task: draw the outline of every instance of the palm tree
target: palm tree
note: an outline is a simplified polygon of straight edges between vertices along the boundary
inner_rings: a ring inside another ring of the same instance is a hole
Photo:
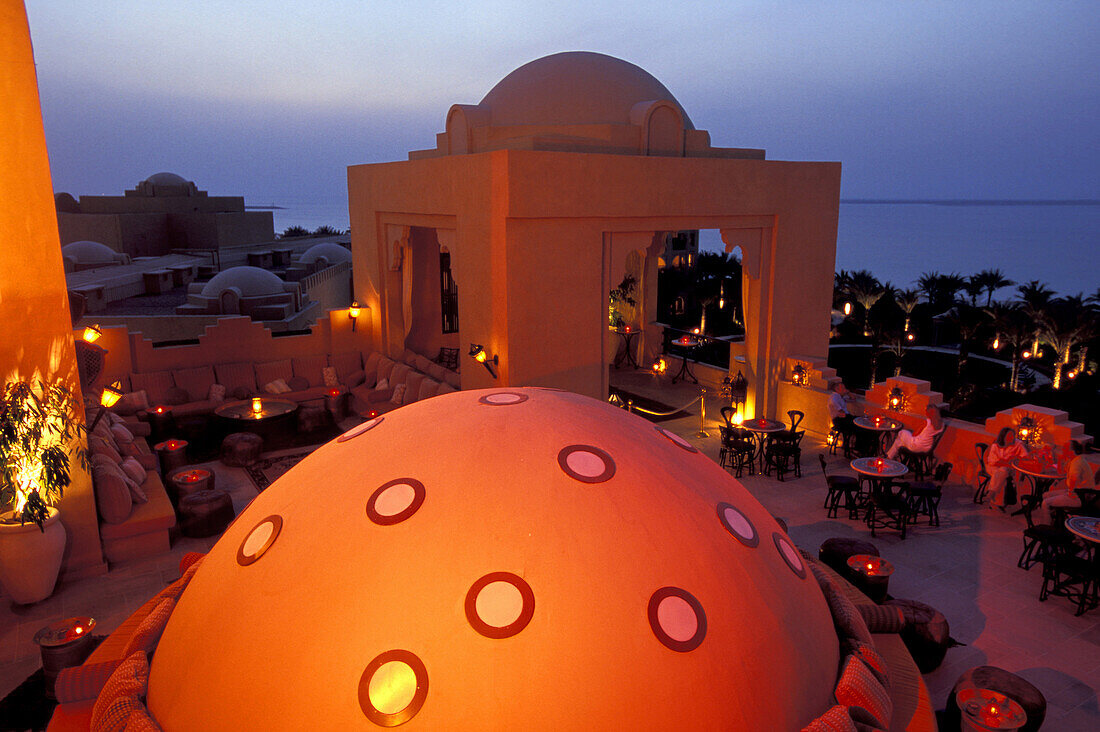
[[[1022,348],[1027,344],[1032,334],[1032,329],[1029,322],[1025,317],[1021,306],[1015,303],[1007,303],[995,302],[985,310],[992,322],[1000,346],[1008,346],[1011,359],[1011,367],[1009,383],[1009,390],[1018,391],[1019,372],[1021,361],[1020,356]]]
[[[1082,295],[1054,299],[1048,305],[1046,315],[1041,323],[1041,338],[1044,343],[1049,345],[1055,350],[1055,370],[1052,384],[1054,389],[1060,389],[1064,367],[1070,363],[1072,348],[1090,339],[1095,331],[1095,321]]]
[[[1035,357],[1039,356],[1041,324],[1046,316],[1046,310],[1054,291],[1047,287],[1038,280],[1033,280],[1017,286],[1017,290],[1022,304],[1024,313],[1033,324],[1032,333],[1031,354]]]
[[[868,320],[870,310],[879,299],[885,294],[885,290],[879,280],[866,270],[860,270],[849,274],[848,293],[864,308],[863,317],[863,336],[871,336]]]
[[[983,323],[982,313],[976,308],[960,301],[949,313],[948,318],[958,331],[960,340],[958,350],[957,375],[962,378],[969,357],[969,347],[971,342]]]
[[[918,289],[922,291],[931,307],[934,316],[940,314],[951,308],[954,304],[957,293],[965,285],[966,281],[962,276],[956,273],[945,275],[934,272],[921,274],[917,283]]]
[[[976,276],[972,275],[964,282],[963,289],[967,294],[971,306],[977,306],[977,299],[985,290],[984,284],[977,280]]]
[[[915,289],[904,289],[896,292],[895,297],[895,301],[905,314],[905,319],[903,329],[904,332],[909,332],[912,314],[915,309],[920,303],[920,293]]]
[[[987,269],[980,272],[969,279],[974,282],[979,283],[987,295],[986,308],[992,306],[992,296],[997,289],[1011,286],[1015,284],[1012,280],[1007,279],[1002,271],[998,269]]]

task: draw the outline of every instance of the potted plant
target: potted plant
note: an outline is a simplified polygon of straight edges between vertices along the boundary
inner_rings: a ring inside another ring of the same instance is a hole
[[[0,584],[15,602],[25,604],[39,601],[51,595],[57,579],[66,542],[66,532],[59,520],[59,510],[54,507],[71,481],[70,466],[72,457],[76,457],[84,468],[88,467],[87,453],[82,438],[86,433],[85,425],[77,420],[77,403],[70,390],[60,384],[49,384],[39,381],[36,386],[26,381],[14,381],[4,385],[0,413]]]

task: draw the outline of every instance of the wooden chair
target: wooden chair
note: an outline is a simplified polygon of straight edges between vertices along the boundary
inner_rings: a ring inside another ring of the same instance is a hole
[[[854,477],[839,475],[828,475],[825,457],[819,454],[818,456],[827,487],[827,494],[825,500],[824,507],[828,509],[827,514],[828,518],[835,518],[843,499],[844,507],[848,512],[849,519],[857,519],[859,503],[858,499],[859,487],[858,481]]]
[[[793,469],[796,477],[801,477],[800,459],[801,451],[800,444],[805,432],[801,431],[794,432],[784,431],[770,434],[764,449],[764,473],[770,476],[773,467],[779,480],[784,481],[785,474]]]
[[[1080,616],[1089,608],[1098,605],[1098,587],[1100,579],[1097,575],[1097,563],[1087,557],[1066,553],[1043,560],[1043,582],[1039,597],[1040,601],[1045,601],[1051,594],[1066,597],[1077,604],[1076,616]]]
[[[977,504],[984,503],[985,498],[992,475],[988,472],[985,462],[985,455],[989,448],[988,443],[975,443],[975,450],[978,460],[980,469],[976,477],[976,489],[974,495],[973,502]]]
[[[864,520],[871,531],[872,538],[876,536],[876,528],[892,528],[899,531],[903,540],[906,536],[906,532],[912,516],[912,511],[905,491],[900,489],[896,492],[892,492],[888,485],[880,490],[872,490],[867,505],[867,512]]]
[[[755,454],[756,448],[753,438],[753,433],[745,429],[736,427],[721,428],[722,440],[719,456],[719,462],[722,467],[736,471],[734,475],[738,478],[742,477],[743,470],[747,467],[750,475],[755,475]]]

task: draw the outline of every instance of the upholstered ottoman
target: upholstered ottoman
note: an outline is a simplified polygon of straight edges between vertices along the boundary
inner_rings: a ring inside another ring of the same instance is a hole
[[[179,508],[180,519],[179,524],[181,533],[188,537],[206,537],[221,533],[235,517],[234,511],[229,493],[221,490],[202,490],[186,495],[180,499]]]
[[[228,435],[222,442],[220,458],[225,465],[237,467],[245,467],[253,464],[258,460],[263,448],[263,440],[259,435],[248,432],[241,432]]]
[[[858,582],[858,578],[847,563],[849,557],[858,554],[868,554],[874,556],[881,556],[875,544],[858,539],[837,537],[825,540],[819,549],[819,560],[850,582]]]
[[[930,606],[912,599],[890,599],[883,604],[898,607],[902,610],[905,625],[900,635],[921,672],[927,674],[938,668],[951,644],[948,621],[942,613]]]
[[[1037,688],[1019,676],[998,667],[990,666],[978,666],[966,672],[960,676],[948,698],[944,715],[946,724],[941,726],[942,729],[957,729],[960,722],[961,715],[955,696],[964,689],[988,689],[1001,693],[1017,702],[1027,715],[1027,722],[1020,728],[1020,732],[1033,732],[1039,730],[1044,720],[1047,704],[1044,696]]]
[[[181,499],[190,494],[202,490],[210,490],[215,488],[215,476],[211,471],[200,468],[184,468],[173,471],[167,478],[166,487],[174,505],[178,506]]]
[[[329,418],[329,412],[325,407],[311,406],[306,406],[302,405],[297,412],[297,428],[299,433],[307,432],[305,433],[314,432],[321,429],[327,425]]]

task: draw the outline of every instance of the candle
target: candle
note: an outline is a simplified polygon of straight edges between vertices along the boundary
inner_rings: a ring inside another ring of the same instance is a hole
[[[165,408],[162,406],[157,406],[154,411],[159,414],[163,414],[165,412]]]
[[[336,388],[334,388],[329,390],[329,395],[335,397],[340,395],[340,390]]]
[[[262,401],[260,397],[252,397],[252,410],[254,414],[259,415],[262,411]]]
[[[627,325],[624,327],[624,331],[627,333],[631,332],[631,326]]]

